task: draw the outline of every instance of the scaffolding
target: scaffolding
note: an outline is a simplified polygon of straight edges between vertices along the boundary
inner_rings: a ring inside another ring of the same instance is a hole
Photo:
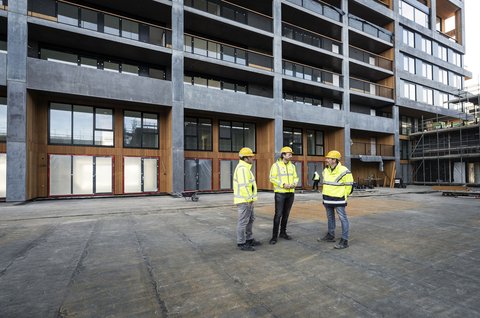
[[[432,118],[422,118],[419,124],[419,132],[410,134],[410,144],[409,159],[413,166],[412,181],[416,184],[424,184],[471,185],[480,186],[480,122],[479,118],[480,92],[480,86],[477,85],[459,93],[455,99],[448,101],[449,105],[455,105],[458,112],[458,117],[436,115]]]

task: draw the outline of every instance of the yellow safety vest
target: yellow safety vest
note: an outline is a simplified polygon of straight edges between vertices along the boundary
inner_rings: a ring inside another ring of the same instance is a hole
[[[270,172],[270,181],[274,186],[274,192],[283,193],[292,193],[296,190],[294,188],[290,189],[286,189],[282,186],[285,184],[293,184],[296,186],[298,183],[299,179],[297,175],[295,165],[291,162],[289,162],[286,165],[280,157],[272,166]]]
[[[251,170],[252,165],[240,159],[239,162],[235,169],[233,177],[234,203],[235,204],[252,202],[257,200],[257,187],[256,183],[255,178]]]
[[[352,188],[354,179],[350,171],[344,166],[339,162],[333,170],[327,166],[323,171],[323,187],[322,191],[324,204],[339,205],[346,205],[348,196],[352,192]]]

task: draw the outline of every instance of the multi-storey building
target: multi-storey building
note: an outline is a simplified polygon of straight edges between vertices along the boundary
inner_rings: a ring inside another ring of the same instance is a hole
[[[446,102],[463,86],[463,78],[470,74],[463,69],[464,41],[464,2],[459,0],[264,0],[260,1],[238,0],[84,0],[0,0],[0,177],[0,195],[13,202],[41,197],[179,192],[185,190],[220,191],[231,189],[231,177],[239,148],[249,146],[256,152],[255,168],[259,189],[271,189],[268,179],[269,168],[282,145],[291,145],[303,188],[310,184],[313,171],[322,169],[325,151],[339,149],[358,182],[402,176],[407,180],[411,170],[401,154],[410,132],[414,131],[419,118],[436,114],[455,117],[458,112]]]

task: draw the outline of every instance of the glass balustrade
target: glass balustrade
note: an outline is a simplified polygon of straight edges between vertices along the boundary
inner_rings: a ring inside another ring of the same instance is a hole
[[[340,9],[318,0],[287,0],[287,1],[303,7],[309,10],[329,18],[336,21],[341,22],[343,13]]]
[[[28,3],[28,14],[32,16],[97,32],[151,44],[166,47],[171,47],[171,30],[162,27],[113,14],[87,7],[61,1],[47,0],[40,1],[30,0]]]
[[[338,87],[343,87],[342,80],[343,77],[339,74],[324,70],[305,65],[285,60],[283,62],[283,71],[284,75],[319,83],[330,85]]]
[[[190,7],[221,17],[257,28],[265,31],[272,32],[273,29],[272,24],[272,18],[263,14],[220,0],[185,0],[183,5]]]
[[[310,45],[327,50],[334,53],[341,54],[341,50],[342,44],[341,42],[327,37],[304,29],[291,25],[287,23],[283,23],[282,31],[282,35],[287,38],[288,38]]]
[[[393,37],[392,32],[388,31],[388,30],[381,27],[375,25],[369,22],[358,17],[354,16],[350,14],[349,17],[349,26],[366,33],[393,44]]]
[[[352,146],[351,147],[351,154],[354,155],[367,155],[382,156],[386,156],[393,157],[394,155],[394,147],[393,145],[381,144],[376,144],[357,142],[353,142]]]
[[[350,89],[354,91],[386,98],[393,99],[393,88],[378,84],[350,77]]]
[[[272,56],[244,49],[198,37],[190,35],[185,35],[184,51],[190,53],[216,59],[250,67],[271,71],[273,70],[273,58]]]
[[[382,56],[374,54],[370,52],[351,46],[349,48],[349,54],[350,58],[369,64],[375,66],[391,71],[393,70],[393,61]]]

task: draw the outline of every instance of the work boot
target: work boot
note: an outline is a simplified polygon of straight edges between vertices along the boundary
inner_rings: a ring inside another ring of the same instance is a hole
[[[275,237],[273,237],[269,242],[270,245],[275,245],[277,242],[277,238]]]
[[[348,246],[348,240],[346,240],[342,238],[341,238],[338,244],[333,247],[336,249],[343,249],[348,248],[349,244]]]
[[[319,237],[318,241],[332,242],[336,242],[335,237],[335,236],[329,233],[327,233],[324,237],[320,239]]]
[[[255,251],[255,248],[253,246],[249,245],[246,243],[242,244],[237,244],[238,248],[243,251]]]
[[[290,236],[285,232],[286,233],[280,233],[279,237],[280,237],[286,240],[292,240],[292,237]]]
[[[254,240],[256,239],[248,239],[250,240],[246,240],[246,244],[250,245],[251,246],[259,246],[263,244],[259,241]]]

